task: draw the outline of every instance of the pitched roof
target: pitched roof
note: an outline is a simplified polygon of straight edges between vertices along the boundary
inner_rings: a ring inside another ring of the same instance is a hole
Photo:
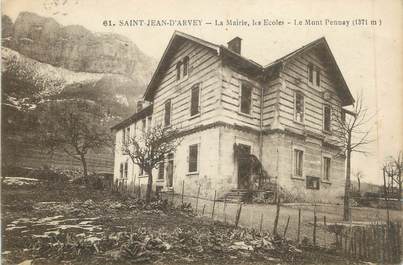
[[[163,72],[167,66],[166,63],[167,59],[173,54],[172,49],[177,43],[180,40],[189,40],[199,44],[213,51],[218,55],[222,55],[228,57],[233,65],[253,72],[257,74],[265,74],[269,73],[278,66],[297,55],[301,54],[314,47],[322,46],[329,56],[331,62],[337,75],[337,78],[341,85],[340,87],[342,91],[340,94],[342,98],[343,105],[350,105],[354,103],[354,100],[349,89],[325,38],[323,37],[313,41],[276,60],[265,66],[263,66],[239,54],[232,51],[225,46],[212,43],[188,34],[179,31],[175,31],[172,36],[166,48],[147,88],[143,97],[147,100],[151,100],[155,90],[161,77],[161,72]]]
[[[118,130],[127,126],[131,124],[136,121],[143,119],[148,116],[150,116],[153,112],[153,106],[152,104],[148,106],[130,116],[112,127],[111,126],[111,130]]]
[[[320,38],[309,43],[278,59],[272,62],[264,67],[265,71],[279,64],[283,63],[292,58],[305,52],[310,49],[315,47],[322,46],[325,50],[329,56],[331,62],[337,74],[338,80],[340,81],[341,85],[342,92],[340,96],[344,99],[342,101],[344,106],[350,105],[354,103],[354,99],[342,74],[340,70],[333,54],[324,36]]]

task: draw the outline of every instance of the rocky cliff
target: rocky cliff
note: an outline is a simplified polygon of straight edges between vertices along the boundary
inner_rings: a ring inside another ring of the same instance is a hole
[[[144,87],[149,79],[155,64],[154,60],[143,53],[138,48],[132,41],[125,37],[117,34],[101,33],[94,33],[79,25],[62,26],[52,18],[45,18],[29,12],[21,12],[13,25],[9,18],[4,18],[5,26],[3,30],[3,38],[8,38],[4,45],[30,58],[58,67],[62,67],[73,71],[97,73],[107,73],[120,74],[129,76]]]

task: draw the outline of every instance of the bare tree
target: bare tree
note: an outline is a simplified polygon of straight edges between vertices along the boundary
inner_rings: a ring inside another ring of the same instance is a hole
[[[82,163],[84,179],[88,176],[86,156],[90,150],[95,151],[99,150],[111,144],[111,135],[108,129],[107,118],[102,108],[98,105],[91,101],[73,99],[71,100],[64,100],[50,101],[39,106],[37,110],[38,116],[38,120],[40,131],[40,141],[37,143],[49,149],[51,153],[57,150],[64,151],[66,154]]]
[[[339,131],[339,135],[337,144],[341,150],[340,154],[346,155],[346,176],[345,183],[344,206],[343,220],[347,221],[351,219],[351,207],[350,203],[351,195],[351,156],[353,152],[368,154],[364,147],[375,140],[369,138],[370,129],[368,128],[369,122],[373,117],[368,113],[368,109],[363,105],[363,96],[361,92],[356,98],[356,102],[353,106],[353,110],[335,110],[336,115],[334,115],[337,125]]]
[[[396,196],[399,202],[401,201],[402,184],[401,171],[402,173],[403,163],[403,156],[401,150],[396,158],[394,157],[389,157],[387,162],[384,163],[383,169],[384,185],[385,197],[391,193],[393,194],[395,192],[394,185],[395,183],[397,186],[397,192]],[[401,203],[399,203],[399,207],[401,208]],[[388,181],[385,181],[387,177]]]
[[[178,130],[173,128],[165,128],[160,125],[158,125],[142,133],[138,136],[128,136],[121,145],[121,150],[123,155],[128,155],[134,164],[140,167],[148,175],[148,179],[146,195],[146,202],[149,203],[151,199],[151,196],[153,180],[152,170],[158,167],[158,166],[165,158],[169,154],[174,152],[181,141]]]

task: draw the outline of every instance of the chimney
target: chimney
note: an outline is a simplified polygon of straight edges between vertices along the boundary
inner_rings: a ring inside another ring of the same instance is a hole
[[[236,37],[234,38],[226,44],[228,44],[228,49],[229,49],[234,52],[240,54],[241,54],[241,43],[242,39],[238,37]]]
[[[141,100],[138,100],[137,103],[137,112],[139,112],[143,109],[143,105],[145,103]]]

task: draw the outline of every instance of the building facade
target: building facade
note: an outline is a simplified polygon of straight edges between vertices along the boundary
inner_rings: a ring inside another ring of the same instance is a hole
[[[183,182],[186,194],[196,194],[200,185],[200,196],[211,197],[216,193],[220,198],[233,189],[251,190],[261,188],[252,176],[247,157],[253,156],[259,161],[267,179],[302,201],[335,202],[343,195],[345,172],[345,158],[337,144],[340,134],[337,121],[344,116],[343,107],[353,104],[354,100],[325,39],[318,39],[264,67],[241,56],[241,39],[237,37],[230,41],[227,46],[217,45],[180,32],[175,31],[143,96],[149,105],[115,126],[116,144],[114,174],[115,180],[133,191],[139,186],[147,184],[147,176],[120,152],[119,145],[127,136],[139,133],[156,124],[180,129],[183,138],[175,153],[169,154],[153,175],[155,189],[181,191]]]

